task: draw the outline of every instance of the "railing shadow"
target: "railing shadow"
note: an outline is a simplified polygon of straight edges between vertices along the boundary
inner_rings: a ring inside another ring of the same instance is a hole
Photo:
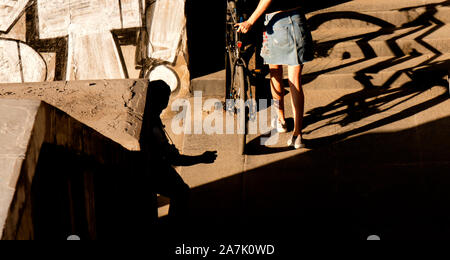
[[[307,112],[304,121],[304,133],[306,137],[311,134],[324,128],[336,125],[340,127],[344,127],[375,115],[391,111],[388,116],[344,132],[328,136],[304,140],[308,148],[313,149],[331,145],[336,142],[343,140],[351,136],[359,134],[408,118],[442,103],[450,98],[448,90],[448,81],[442,78],[446,75],[446,71],[434,71],[430,72],[428,68],[416,71],[399,71],[392,77],[397,77],[402,74],[408,74],[412,80],[399,87],[392,88],[388,85],[371,88],[367,88],[344,96],[323,107],[318,107]],[[261,146],[261,140],[270,136],[270,132],[260,136],[249,143],[248,148],[249,155],[257,155],[278,153],[288,151],[293,149],[284,147],[280,148]],[[443,90],[441,94],[425,101],[422,101],[399,111],[394,110],[435,87],[439,87]],[[437,62],[434,66],[441,66],[445,68],[450,66],[450,62]],[[325,122],[317,126],[311,126],[323,121]],[[288,119],[288,122],[293,120]]]
[[[377,31],[329,41],[318,44],[316,51],[316,57],[326,57],[337,44],[348,41],[355,41],[365,56],[352,62],[344,62],[340,65],[304,75],[302,83],[307,84],[317,79],[321,75],[365,62],[377,57],[375,50],[368,42],[378,37],[389,35],[406,28],[413,28],[405,32],[385,40],[392,52],[393,56],[370,66],[359,69],[353,73],[353,78],[361,84],[362,89],[353,93],[346,95],[324,106],[307,111],[304,123],[305,134],[311,134],[324,128],[335,125],[344,127],[380,113],[392,111],[407,102],[437,86],[448,89],[448,83],[444,78],[448,75],[449,61],[445,60],[437,60],[444,54],[423,39],[443,27],[446,24],[435,17],[439,7],[450,6],[450,1],[444,1],[440,3],[405,8],[398,11],[406,11],[418,8],[425,8],[424,12],[415,19],[398,27],[381,19],[368,15],[355,12],[334,12],[315,15],[308,20],[312,30],[316,30],[324,23],[337,19],[353,19],[366,22],[381,27]],[[358,128],[339,134],[307,140],[308,145],[312,148],[326,145],[369,130],[404,119],[439,104],[450,97],[447,93],[399,112],[387,117]],[[373,84],[371,76],[398,65],[406,64],[419,57],[424,57],[424,61],[393,72],[382,84]],[[399,46],[398,41],[413,34],[421,34],[413,39],[431,52],[425,56],[414,48],[408,54]],[[267,154],[281,152],[289,149],[282,148],[260,147],[261,139],[268,135],[263,135],[249,143],[249,147],[254,147],[252,154]],[[407,76],[410,80],[399,87],[394,87],[394,83],[402,76]],[[256,97],[265,98],[270,97],[270,92],[261,90]],[[258,89],[270,89],[269,84],[265,81],[264,86]],[[321,121],[326,121],[319,126],[309,127]]]
[[[414,20],[397,27],[393,24],[376,17],[356,12],[333,12],[316,15],[307,20],[312,30],[317,30],[323,24],[330,21],[338,19],[352,19],[361,21],[381,27],[378,31],[361,34],[319,43],[316,42],[316,57],[327,57],[329,53],[337,44],[352,40],[356,40],[356,44],[360,47],[364,57],[355,61],[347,63],[320,71],[304,75],[304,84],[314,81],[320,75],[365,62],[377,56],[374,49],[370,46],[369,41],[385,35],[391,35],[400,30],[407,28],[417,27],[403,34],[392,37],[386,41],[395,58],[393,60],[374,65],[354,73],[358,75],[377,68],[378,71],[388,68],[408,60],[397,60],[396,58],[411,55],[410,59],[421,54],[412,49],[411,53],[405,53],[397,43],[397,41],[408,36],[425,30],[420,36],[415,38],[416,41],[436,55],[424,62],[420,66],[428,64],[443,54],[434,47],[422,40],[426,37],[441,28],[446,24],[435,17],[439,7],[450,5],[448,0],[441,3],[407,8],[398,11],[406,11],[417,8],[426,7],[426,11]],[[352,56],[343,57],[344,60]]]
[[[321,126],[307,131],[307,135],[320,129],[334,124],[342,126],[346,126],[350,124],[379,113],[386,112],[399,106],[420,95],[434,87],[442,87],[445,92],[433,98],[400,111],[388,116],[367,124],[339,134],[306,140],[305,141],[311,149],[337,142],[354,135],[362,133],[405,119],[442,103],[450,98],[448,91],[448,82],[442,79],[438,81],[434,80],[429,82],[423,81],[424,85],[420,86],[412,82],[407,83],[401,87],[395,89],[365,90],[352,94],[347,95],[327,106],[315,109],[309,112],[305,120],[308,124],[334,116],[338,117],[342,115],[341,119],[326,123]],[[338,112],[339,108],[347,107],[343,110]],[[382,107],[390,104],[387,108]]]

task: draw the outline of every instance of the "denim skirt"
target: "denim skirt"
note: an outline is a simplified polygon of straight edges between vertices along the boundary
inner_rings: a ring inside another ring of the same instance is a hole
[[[263,34],[263,43],[261,53],[265,64],[280,65],[300,65],[313,60],[314,56],[313,43],[311,32],[308,27],[305,15],[299,10],[283,12],[278,13],[266,14],[265,21],[265,30]]]

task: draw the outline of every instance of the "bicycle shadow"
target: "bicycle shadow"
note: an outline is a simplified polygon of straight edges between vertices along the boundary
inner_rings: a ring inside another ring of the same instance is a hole
[[[405,119],[439,104],[450,98],[448,94],[448,82],[444,78],[446,71],[430,71],[430,67],[426,67],[415,71],[407,70],[397,72],[392,78],[397,78],[404,74],[408,75],[411,80],[399,87],[394,88],[387,84],[380,86],[372,86],[344,96],[324,106],[315,108],[307,112],[304,121],[304,134],[307,136],[323,129],[334,125],[341,128],[361,121],[366,118],[395,109],[421,95],[428,91],[434,87],[440,87],[445,88],[446,92],[434,98],[415,105],[386,117],[359,127],[338,134],[317,138],[304,140],[307,147],[313,149],[328,145],[354,135],[358,134]],[[248,155],[258,155],[279,153],[291,150],[291,148],[277,148],[261,146],[263,139],[270,137],[270,133],[265,133],[248,143]],[[450,66],[450,61],[446,61],[429,64],[433,67],[439,66],[445,68]],[[292,119],[288,119],[288,125],[292,131],[293,122]],[[319,126],[309,127],[317,124],[321,124]]]

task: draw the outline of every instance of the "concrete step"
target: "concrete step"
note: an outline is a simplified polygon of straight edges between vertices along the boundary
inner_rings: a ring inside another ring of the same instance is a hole
[[[312,30],[343,29],[363,28],[396,27],[400,27],[414,23],[419,24],[430,23],[450,23],[450,7],[444,6],[436,9],[433,7],[424,7],[401,9],[395,10],[373,11],[366,12],[346,10],[338,11],[332,11],[324,13],[312,13],[307,15],[309,24]]]
[[[395,10],[404,10],[412,8],[428,7],[429,8],[436,8],[449,5],[447,1],[441,0],[383,0],[353,0],[340,4],[336,5],[313,12],[310,13],[310,15],[332,12],[341,11],[368,12],[392,11]]]
[[[338,29],[322,30],[313,33],[313,38],[316,42],[316,54],[320,57],[341,58],[345,57],[350,58],[385,56],[402,56],[414,53],[415,55],[431,53],[438,54],[450,52],[450,25],[438,25],[434,24],[427,26],[424,25],[405,28],[388,29],[366,28],[347,30]]]
[[[345,138],[370,132],[389,132],[412,128],[418,125],[449,116],[450,99],[443,99],[442,95],[448,95],[447,90],[440,85],[431,83],[421,88],[396,88],[392,85],[385,89],[376,89],[359,91],[354,89],[321,89],[305,87],[306,102],[305,106],[306,124],[304,131],[305,139],[312,140],[336,136],[340,138]],[[213,164],[205,164],[183,167],[179,171],[184,180],[191,188],[195,188],[210,184],[279,161],[309,151],[304,149],[296,151],[285,146],[292,132],[280,135],[277,143],[267,148],[261,144],[261,139],[268,132],[258,128],[257,134],[248,134],[247,139],[248,154],[244,157],[238,153],[240,137],[236,134],[185,134],[183,140],[183,144],[178,146],[185,155],[198,155],[206,151],[218,151],[217,161]],[[286,116],[291,129],[293,116],[290,93],[285,96]],[[242,186],[245,185],[242,178],[229,179],[228,185],[236,185],[236,190],[232,190],[233,194],[238,195]],[[257,116],[258,123],[264,115],[268,127],[270,123],[270,110],[260,110]],[[221,194],[223,186],[218,185],[208,190],[213,194]],[[379,139],[366,139],[371,141],[370,148],[354,148],[357,149],[370,149],[374,146],[379,147]],[[212,114],[205,112],[196,121],[202,122]],[[358,107],[364,108],[363,112],[351,110],[353,104]],[[172,122],[167,122],[167,128],[173,139],[174,135],[170,131]],[[294,172],[299,166],[298,161],[292,161]],[[391,157],[383,156],[381,160],[391,162]],[[193,126],[196,122],[195,118],[191,116]],[[222,200],[216,201],[220,205]],[[412,142],[418,139],[411,138]],[[225,119],[227,115],[222,112]],[[364,103],[368,107],[363,107]]]
[[[277,144],[269,147],[262,146],[258,135],[248,137],[248,147],[253,151],[244,158],[237,156],[231,136],[190,136],[185,139],[183,152],[189,155],[201,154],[206,150],[218,150],[218,160],[213,164],[207,165],[201,164],[183,168],[179,171],[185,182],[192,188],[190,210],[191,217],[203,221],[217,220],[219,226],[225,223],[234,223],[244,218],[250,221],[263,218],[270,221],[277,217],[289,225],[285,215],[292,216],[293,223],[304,215],[306,210],[317,211],[317,206],[327,200],[307,202],[323,193],[329,194],[331,202],[322,208],[330,206],[332,215],[337,210],[335,205],[346,207],[348,198],[352,196],[372,196],[375,191],[393,190],[394,198],[396,193],[396,186],[402,188],[411,178],[418,189],[411,190],[412,194],[418,190],[428,190],[428,187],[417,185],[423,183],[423,178],[429,179],[430,173],[436,173],[432,180],[436,183],[449,181],[438,177],[449,170],[448,158],[449,142],[445,132],[450,130],[449,117],[450,99],[442,99],[442,88],[421,89],[410,91],[405,88],[375,93],[356,92],[349,90],[306,90],[306,112],[304,136],[310,145],[320,143],[312,149],[293,150],[286,147],[286,141],[292,133],[281,134]],[[289,94],[285,99],[288,119],[293,122]],[[352,103],[361,107],[361,95],[369,109],[361,112],[357,109],[352,109]],[[285,210],[293,205],[312,205],[298,210]],[[336,197],[346,201],[336,204]],[[367,200],[374,205],[371,197]],[[391,199],[392,195],[382,197]],[[385,206],[383,200],[379,205]]]
[[[196,91],[201,91],[203,94],[203,96],[225,96],[225,86],[226,74],[225,70],[217,72],[200,77],[192,79],[190,89],[191,93],[194,93]]]
[[[303,75],[303,82],[306,88],[323,89],[358,89],[376,86],[400,86],[408,82],[415,81],[426,80],[427,74],[431,77],[444,77],[447,73],[449,65],[450,54],[437,56],[429,54],[428,55],[396,57],[378,57],[370,59],[359,59],[353,58],[344,60],[340,59],[319,58],[309,63],[305,64]],[[287,68],[284,71],[284,78],[288,79]]]

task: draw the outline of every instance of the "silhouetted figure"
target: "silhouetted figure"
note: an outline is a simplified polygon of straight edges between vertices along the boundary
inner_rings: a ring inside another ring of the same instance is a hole
[[[207,152],[198,156],[189,156],[181,155],[167,133],[160,117],[161,113],[167,108],[171,92],[170,87],[163,81],[154,81],[149,83],[148,89],[149,93],[148,105],[146,109],[146,116],[148,116],[143,129],[144,142],[143,149],[149,156],[147,164],[150,184],[152,191],[164,196],[170,198],[170,202],[169,217],[171,221],[178,222],[188,215],[188,204],[190,188],[172,166],[189,166],[202,163],[213,163],[217,157],[217,152]]]

